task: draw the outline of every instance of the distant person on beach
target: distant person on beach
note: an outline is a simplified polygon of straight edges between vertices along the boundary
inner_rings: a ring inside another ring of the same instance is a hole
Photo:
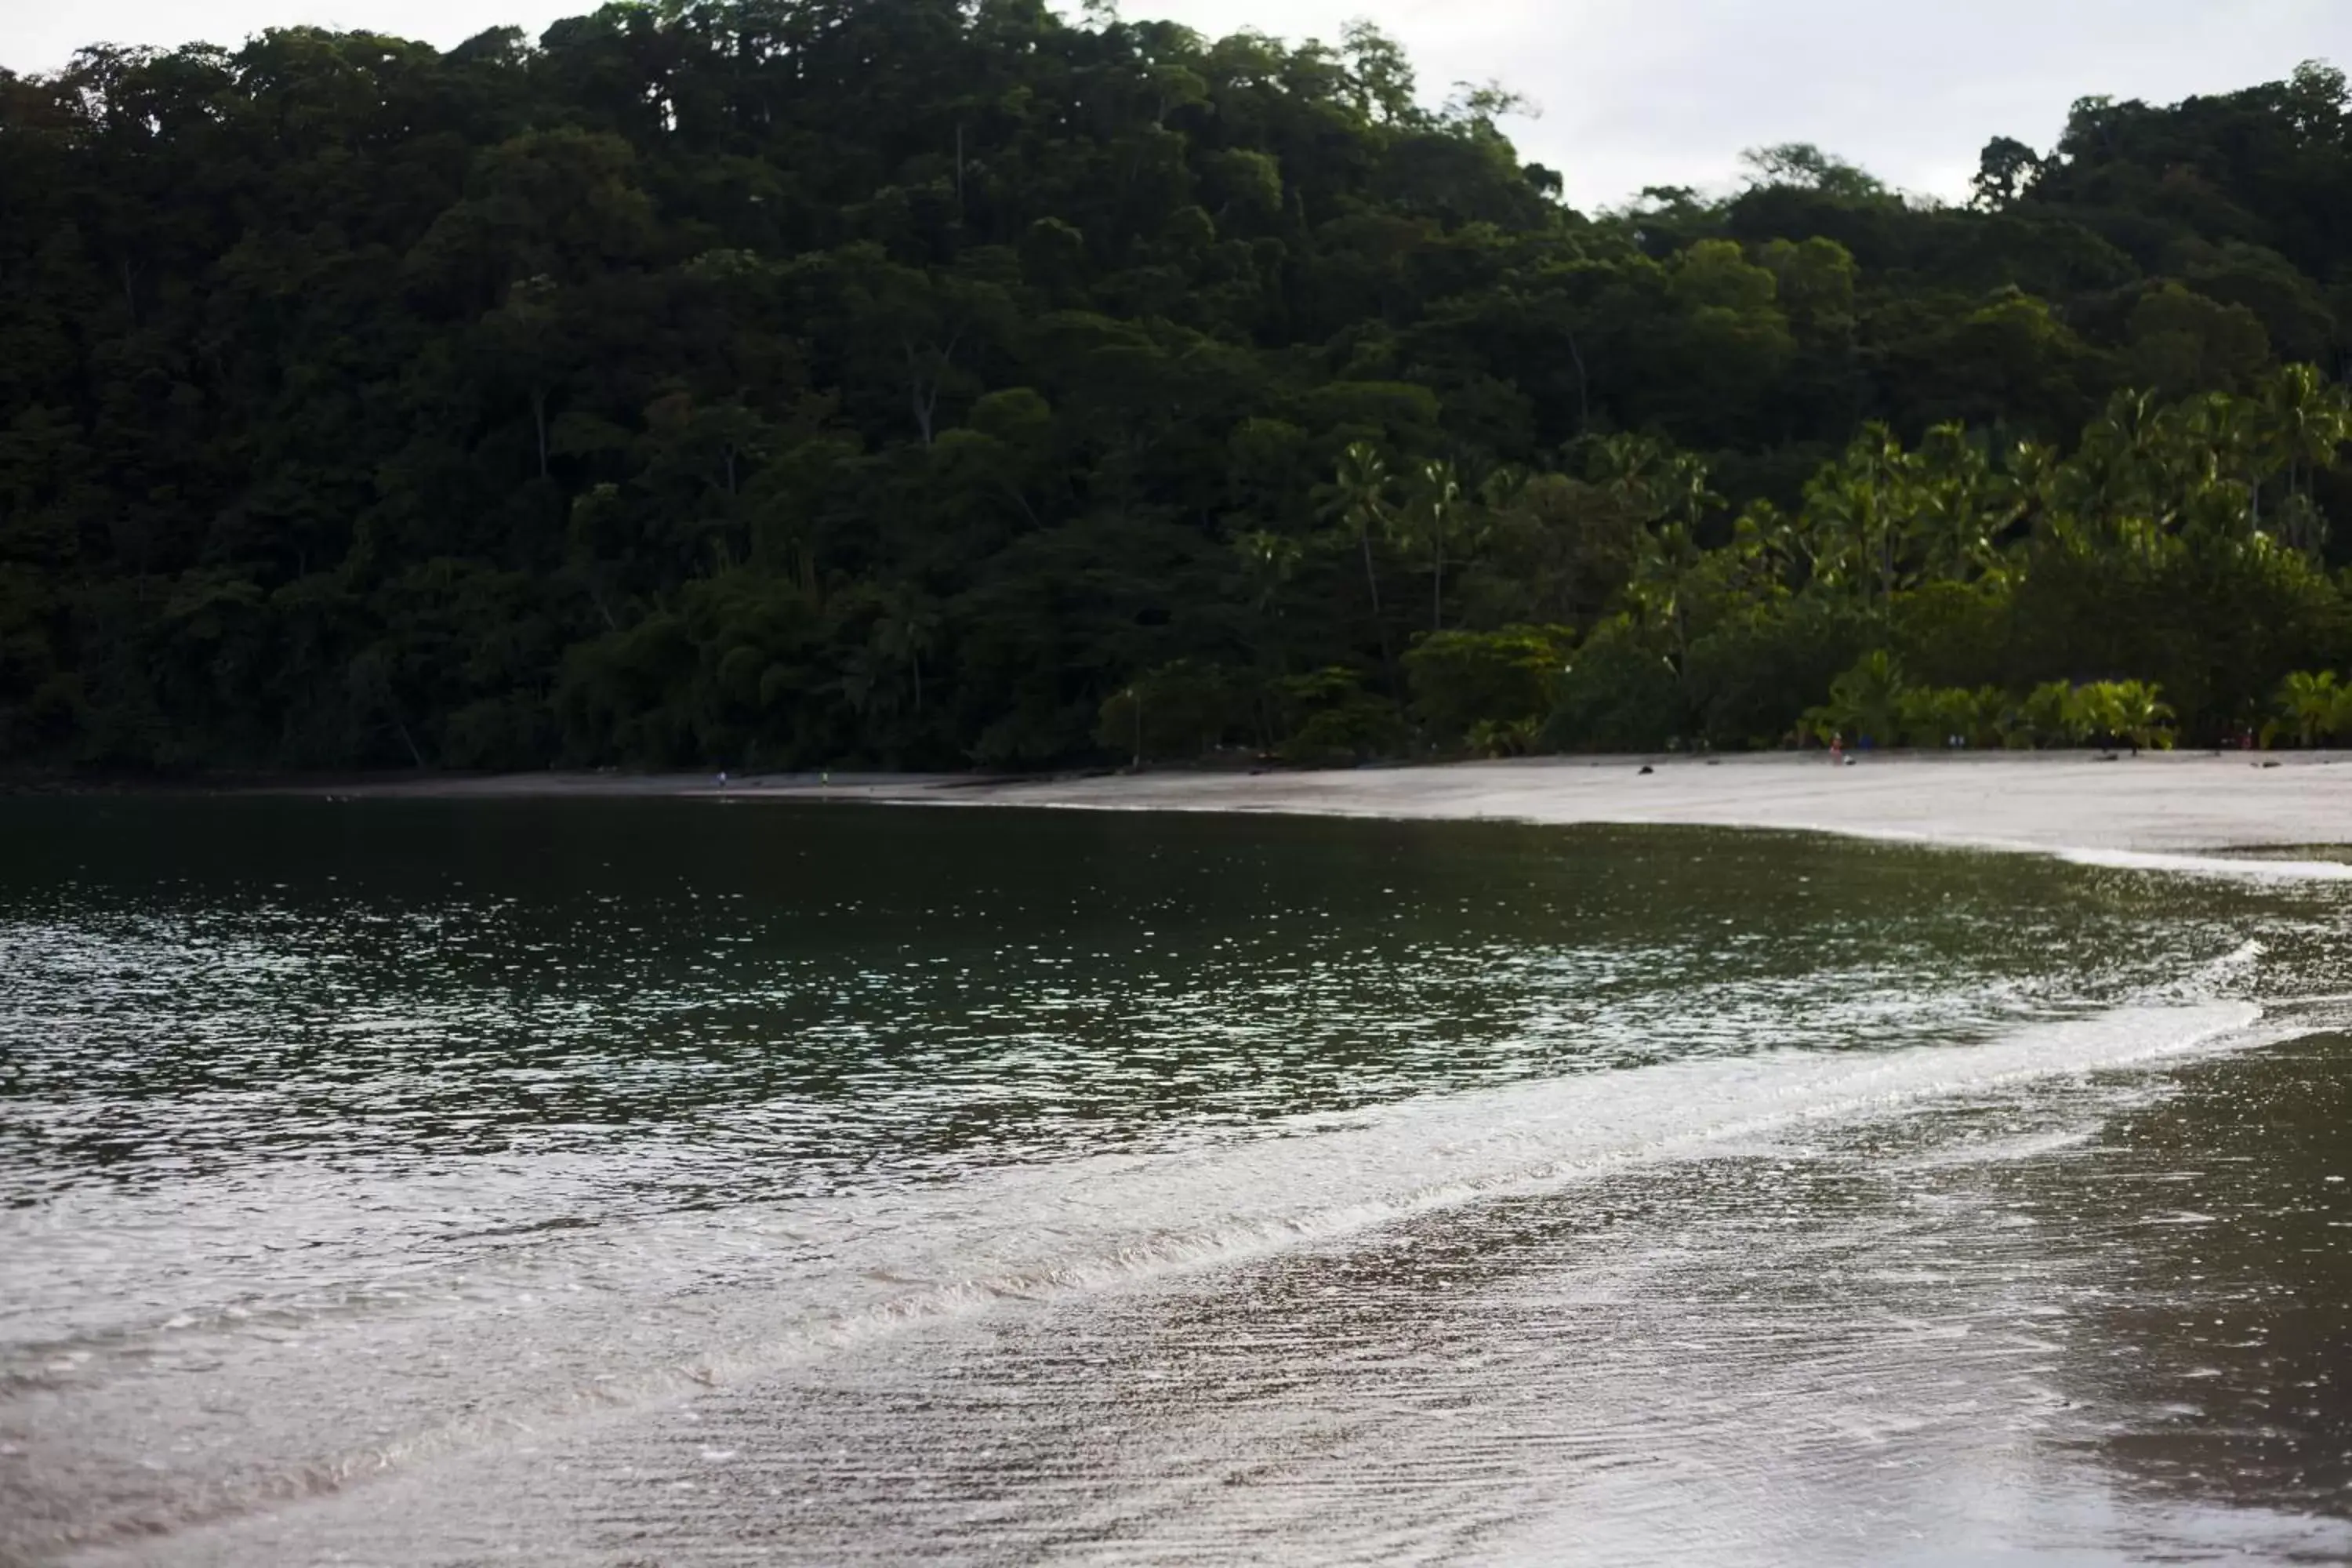
[[[1840,764],[1843,759],[1843,748],[1842,732],[1833,732],[1830,739],[1829,750],[1830,759],[1833,766]]]

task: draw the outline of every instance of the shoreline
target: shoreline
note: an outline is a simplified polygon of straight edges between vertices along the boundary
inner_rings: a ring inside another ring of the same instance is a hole
[[[743,775],[557,773],[340,782],[274,781],[218,793],[347,799],[525,800],[596,798],[667,798],[1327,816],[1406,820],[1489,820],[1549,826],[1687,826],[1786,831],[1975,849],[2051,854],[2098,863],[2291,875],[2352,875],[2352,864],[2218,858],[2251,851],[2352,844],[2352,753],[2151,753],[2101,762],[2094,752],[1958,754],[1882,753],[1835,768],[1820,753],[1526,759],[1309,772],[1214,773],[1158,772],[1038,778],[843,773]]]

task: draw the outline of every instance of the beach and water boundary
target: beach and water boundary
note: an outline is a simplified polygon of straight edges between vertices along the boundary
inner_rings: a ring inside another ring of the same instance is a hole
[[[766,774],[544,773],[332,782],[279,781],[257,787],[278,795],[470,799],[636,796],[1132,811],[1229,812],[1416,820],[1486,820],[1556,826],[1692,826],[1814,833],[1966,848],[2052,854],[2098,863],[2278,876],[2352,876],[2352,865],[2274,851],[2352,844],[2352,752],[2073,754],[1863,754],[1853,766],[1834,766],[1819,753],[1532,759],[1318,771],[1160,771],[1043,777],[844,773]]]

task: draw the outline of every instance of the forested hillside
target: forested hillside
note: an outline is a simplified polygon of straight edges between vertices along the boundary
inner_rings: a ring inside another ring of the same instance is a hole
[[[1408,60],[1370,29],[1328,47],[1050,12],[1037,0],[664,0],[436,50],[371,34],[274,31],[239,49],[90,50],[56,77],[0,75],[0,762],[135,769],[864,764],[1022,767],[1244,747],[1306,760],[1467,750],[1774,744],[1832,728],[1885,742],[2236,735],[2281,717],[2305,741],[2352,723],[2319,672],[2352,662],[2352,485],[2337,473],[2352,321],[2352,103],[2334,69],[2169,108],[2085,99],[2053,150],[1994,140],[1967,208],[1909,198],[1809,147],[1763,150],[1735,196],[1654,191],[1624,213],[1579,215],[1497,130],[1495,90],[1422,109]]]

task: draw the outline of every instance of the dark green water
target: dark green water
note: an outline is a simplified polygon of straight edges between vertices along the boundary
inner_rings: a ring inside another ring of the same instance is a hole
[[[782,1192],[949,1158],[1025,1157],[1538,1076],[1775,1048],[1854,1049],[1963,1037],[2132,999],[2240,946],[2252,921],[2299,901],[2006,857],[1949,856],[1692,830],[1583,831],[1481,826],[628,803],[329,805],[257,802],[11,804],[5,868],[8,1069],[12,1137],[40,1135],[39,1153],[0,1171],[10,1203],[102,1173],[115,1181],[299,1156],[320,1146],[417,1155],[608,1149],[614,1139],[758,1147],[757,1176]]]
[[[1695,1547],[1759,1561],[1930,1561],[1933,1532],[2053,1561],[2121,1561],[2218,1538],[2277,1561],[2351,1542],[2314,1453],[2343,1409],[2332,1382],[2286,1374],[2341,1345],[2342,1279],[2309,1258],[2347,1221],[2318,1105],[2341,1102],[2333,1026],[2352,931],[2337,884],[2213,879],[1765,835],[670,802],[453,802],[0,801],[0,1552],[149,1552],[155,1561],[622,1561],[650,1529],[664,1563],[763,1548],[785,1561],[1244,1561],[1275,1539],[1300,1561],[1676,1560]],[[2166,1369],[2201,1285],[2223,1269],[2312,1302],[2282,1354]],[[606,1506],[697,1423],[722,1426],[632,1535]],[[2171,1227],[2086,1241],[2203,1182]],[[1863,1522],[1848,1557],[1802,1555],[1828,1518]],[[2228,1263],[2180,1263],[2179,1239],[2227,1231]],[[2270,1126],[2280,1160],[2253,1182],[2240,1151]],[[1406,1387],[1433,1402],[1402,1426],[1376,1417]],[[604,1489],[577,1497],[548,1480],[549,1455]],[[1346,1529],[1316,1510],[1334,1487],[1361,1499]],[[870,1497],[841,1456],[902,1478]],[[1969,1475],[1966,1507],[1913,1481]],[[2302,1458],[2223,1461],[2241,1439]],[[1675,1537],[1701,1504],[1721,1530]]]

